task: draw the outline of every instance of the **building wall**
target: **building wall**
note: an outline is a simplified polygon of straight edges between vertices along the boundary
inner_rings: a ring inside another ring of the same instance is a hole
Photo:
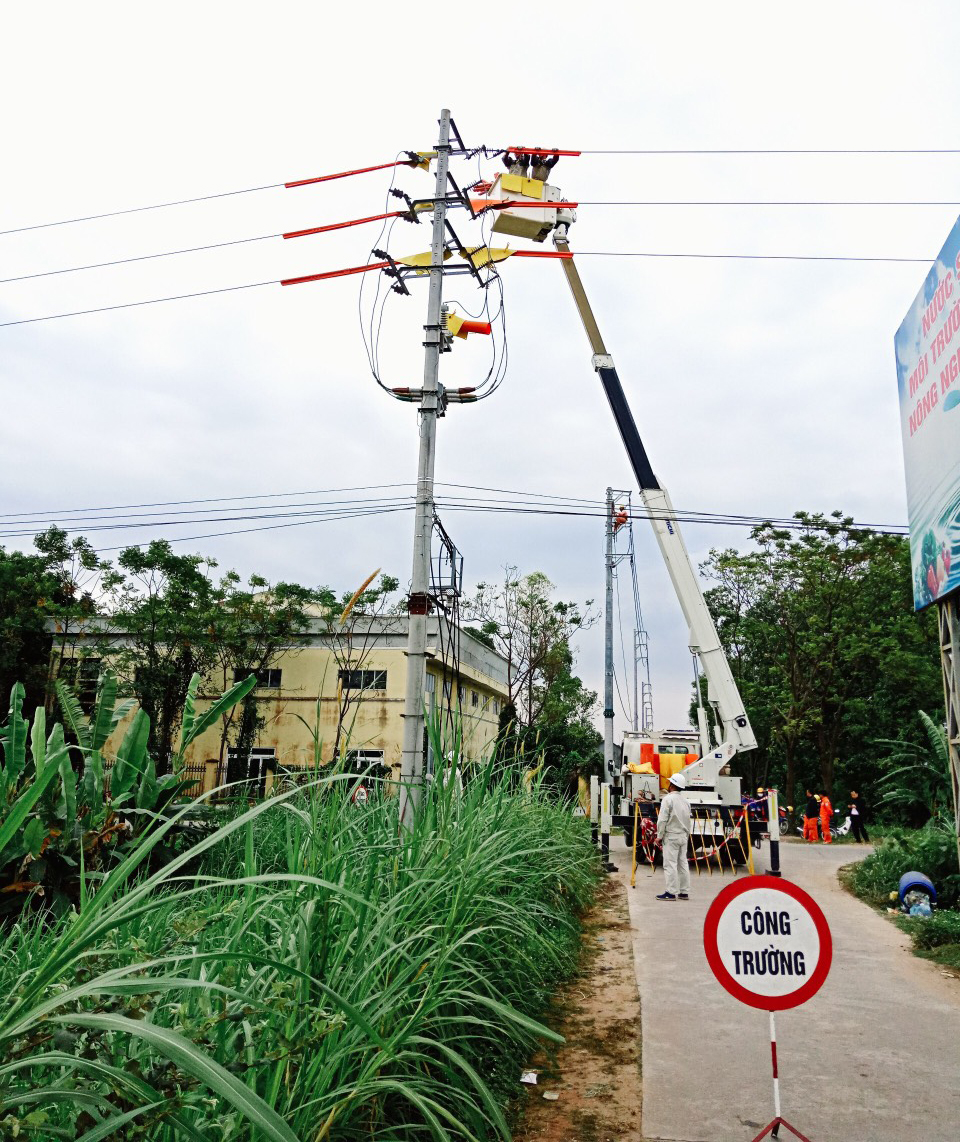
[[[328,763],[333,757],[342,692],[340,665],[372,674],[386,671],[385,688],[352,689],[339,750],[382,751],[383,764],[400,773],[406,676],[406,615],[372,619],[360,615],[348,632],[333,636],[319,629],[277,654],[255,694],[264,723],[253,746],[258,751],[273,750],[269,769],[290,770],[314,764],[314,733],[318,737],[321,763]],[[444,685],[449,686],[455,710],[459,691],[464,760],[478,760],[487,756],[498,729],[500,708],[507,698],[506,664],[500,655],[462,633],[456,661],[450,652],[451,630],[436,616],[430,616],[425,706],[443,711],[446,707]],[[191,744],[184,757],[192,775],[202,776],[205,791],[226,780],[226,750],[221,758],[222,723],[218,721]],[[201,688],[198,712],[203,713],[224,689],[223,677],[207,679]],[[113,755],[130,721],[128,717],[105,744],[106,757]],[[83,654],[83,638],[71,648],[74,654]]]

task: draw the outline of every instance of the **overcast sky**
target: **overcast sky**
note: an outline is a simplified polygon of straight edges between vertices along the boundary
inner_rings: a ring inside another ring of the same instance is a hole
[[[540,145],[589,151],[954,148],[960,144],[956,75],[957,9],[953,3],[729,3],[458,6],[174,3],[53,3],[5,9],[0,78],[5,113],[0,231],[254,187],[391,161],[400,149],[433,147],[440,107],[449,106],[468,146]],[[380,391],[369,372],[358,321],[358,276],[284,289],[279,285],[0,328],[0,372],[4,385],[0,497],[5,546],[26,548],[42,520],[67,524],[70,509],[401,484],[416,479],[417,412]],[[924,263],[588,257],[579,266],[656,471],[680,509],[767,517],[840,508],[866,524],[906,522],[892,336],[923,281]],[[551,181],[581,202],[942,202],[935,206],[582,206],[570,238],[574,249],[615,253],[790,255],[933,260],[960,209],[960,155],[590,154],[560,162]],[[503,267],[509,371],[497,394],[479,405],[452,408],[439,425],[437,481],[594,500],[633,481],[558,264],[515,258]],[[263,190],[170,208],[0,235],[2,279],[265,235],[379,213],[392,175],[382,172],[305,188]],[[201,252],[0,284],[0,323],[265,281],[365,263],[379,231],[370,225],[294,241],[272,238]],[[353,589],[376,567],[409,579],[413,516],[403,513],[212,537],[269,520],[86,532],[99,549],[166,536],[181,550],[202,552],[243,573]],[[447,511],[442,520],[464,554],[467,585],[497,577],[504,563],[547,573],[564,599],[603,598],[602,519]],[[684,724],[690,673],[685,626],[646,524],[636,532],[658,724]],[[419,384],[426,281],[389,304],[379,355],[388,384]],[[465,385],[485,375],[490,343],[472,338],[443,359],[443,381]],[[747,530],[692,525],[684,533],[694,559],[749,540]],[[577,663],[590,686],[602,688],[601,628],[580,639]],[[406,254],[428,249],[429,228],[397,224],[390,252]],[[430,195],[432,176],[403,169],[396,183],[414,195]],[[447,280],[448,295],[478,307],[478,291],[461,278]],[[476,178],[477,162],[453,167],[462,184]],[[406,495],[405,487],[356,496]],[[462,237],[477,239],[461,214]]]

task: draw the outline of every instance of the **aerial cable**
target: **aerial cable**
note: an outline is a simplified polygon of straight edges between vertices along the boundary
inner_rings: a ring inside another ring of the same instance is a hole
[[[209,244],[201,246],[168,251],[97,263],[28,274],[0,280],[0,285],[26,280],[103,268],[149,260],[211,250],[262,241],[269,239],[289,236],[279,233]]]
[[[119,304],[57,314],[0,322],[0,328],[72,317],[145,306],[173,301],[257,288],[269,285],[280,284],[279,280],[272,280],[213,289]]]
[[[407,159],[384,164],[292,181],[234,190],[141,206],[13,228],[0,231],[1,236],[143,212],[275,189],[291,188],[336,180],[359,174],[401,166],[428,168],[433,153],[406,151]]]
[[[142,206],[35,224],[0,231],[1,236],[161,209],[276,189],[304,186],[403,165],[422,166],[430,152],[408,152],[419,156],[416,163],[411,159],[293,181],[232,190]],[[576,151],[560,151],[531,148],[522,153],[552,155],[773,155],[884,155],[959,154],[960,148],[862,149],[596,149]],[[481,147],[474,150],[467,155],[498,155],[515,148],[493,148]]]
[[[382,214],[294,231],[255,236],[87,264],[19,275],[0,280],[0,285],[52,276],[93,270],[253,243],[277,238],[290,239],[340,230],[384,219],[399,218],[409,221],[418,221],[415,213],[406,210],[387,212]],[[909,202],[761,202],[705,201],[581,202],[580,205],[599,206],[661,206],[665,207],[686,206],[959,206],[960,200],[954,202],[949,201]],[[602,253],[606,256],[669,257],[697,256],[693,255],[578,251],[590,257]],[[570,258],[574,255],[563,251],[512,251],[526,257]],[[837,259],[832,260],[928,261],[929,259]],[[477,246],[473,251],[482,251],[485,246]],[[734,255],[711,255],[715,257],[734,257]],[[485,217],[488,211],[484,210],[478,217]]]

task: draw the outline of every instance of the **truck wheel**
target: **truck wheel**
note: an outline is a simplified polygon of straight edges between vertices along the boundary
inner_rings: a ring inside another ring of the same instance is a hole
[[[628,851],[632,851],[634,836],[634,828],[632,820],[630,823],[623,826],[623,835],[625,842]]]

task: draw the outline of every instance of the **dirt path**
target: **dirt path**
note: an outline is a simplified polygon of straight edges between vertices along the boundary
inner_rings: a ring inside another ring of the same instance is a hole
[[[525,1086],[520,1096],[524,1109],[513,1142],[641,1142],[641,1072],[640,1007],[633,964],[632,937],[624,886],[613,878],[600,888],[598,901],[588,917],[584,939],[585,957],[581,972],[554,1001],[550,1024],[568,1040],[556,1053],[543,1053],[530,1062],[530,1068],[539,1070],[537,1086]],[[554,1101],[543,1096],[552,1092],[559,1096]]]

